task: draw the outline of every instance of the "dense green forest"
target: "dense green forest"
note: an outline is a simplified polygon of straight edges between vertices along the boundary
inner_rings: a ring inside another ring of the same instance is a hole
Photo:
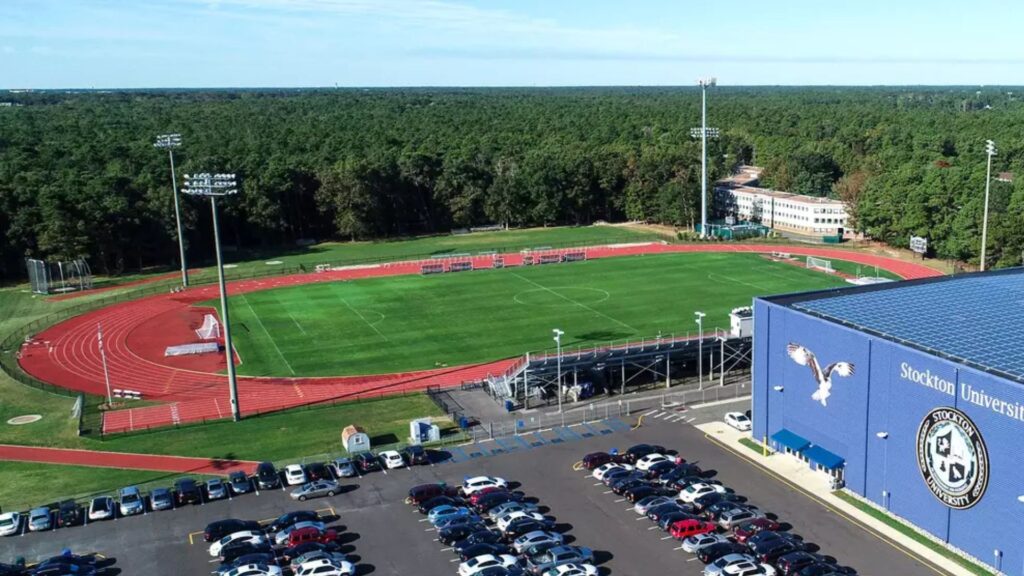
[[[156,133],[180,132],[185,145],[176,152],[179,175],[196,171],[228,171],[238,173],[242,193],[221,203],[226,243],[238,247],[294,246],[299,239],[362,239],[443,232],[460,227],[493,223],[513,225],[584,224],[599,220],[640,219],[690,227],[699,214],[699,144],[690,138],[690,128],[699,124],[699,92],[694,88],[582,88],[574,89],[432,89],[64,92],[0,93],[0,132],[0,279],[24,276],[24,257],[87,257],[96,272],[113,273],[174,264],[176,255],[168,156],[152,146]],[[992,265],[1020,264],[1024,243],[1024,104],[1009,88],[902,88],[715,88],[709,95],[709,122],[723,134],[710,147],[712,177],[723,175],[738,162],[766,166],[765,182],[781,190],[842,197],[852,203],[857,228],[894,245],[906,245],[910,234],[929,236],[935,257],[977,261],[985,179],[985,139],[998,142],[993,172],[1017,171],[1017,183],[993,183],[988,256]],[[192,261],[209,260],[211,235],[208,205],[185,197],[186,236]]]

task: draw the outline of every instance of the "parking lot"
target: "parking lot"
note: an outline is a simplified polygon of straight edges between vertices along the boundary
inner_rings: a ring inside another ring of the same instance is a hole
[[[927,576],[946,573],[915,559],[757,467],[704,437],[702,433],[684,422],[650,418],[641,428],[533,447],[523,446],[509,453],[372,474],[343,483],[351,488],[346,493],[302,503],[292,501],[283,490],[265,491],[218,502],[46,532],[0,539],[0,557],[8,559],[19,555],[31,559],[55,554],[67,546],[78,552],[95,551],[117,559],[116,567],[126,574],[209,574],[214,567],[200,533],[210,521],[232,517],[257,520],[273,518],[289,510],[318,509],[323,515],[336,516],[345,551],[354,555],[360,574],[432,575],[447,576],[456,573],[455,556],[439,543],[423,517],[403,502],[409,488],[416,484],[441,481],[459,484],[465,476],[484,474],[501,476],[519,484],[519,489],[536,498],[569,534],[573,543],[594,549],[605,574],[633,576],[671,574],[698,575],[703,566],[648,522],[584,472],[572,468],[584,453],[646,442],[662,444],[675,449],[762,508],[777,515],[805,537],[863,575]]]

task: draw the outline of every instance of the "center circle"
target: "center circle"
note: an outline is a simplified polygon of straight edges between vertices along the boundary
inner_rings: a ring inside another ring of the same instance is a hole
[[[548,288],[537,288],[522,291],[516,294],[513,299],[515,303],[530,306],[547,306],[551,307],[562,306],[594,305],[608,300],[611,296],[606,290],[594,288],[566,286],[560,287],[556,286]]]
[[[42,419],[42,416],[37,414],[33,414],[29,415],[24,415],[11,418],[7,420],[7,424],[12,425],[23,425],[33,423],[38,421]]]

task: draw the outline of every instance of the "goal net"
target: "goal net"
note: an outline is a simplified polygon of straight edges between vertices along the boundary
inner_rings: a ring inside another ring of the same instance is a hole
[[[212,314],[205,314],[202,326],[196,330],[196,333],[199,338],[203,340],[210,340],[220,338],[220,324],[217,318]]]
[[[834,273],[831,261],[810,256],[806,257],[806,268],[811,269],[817,269],[829,273]]]

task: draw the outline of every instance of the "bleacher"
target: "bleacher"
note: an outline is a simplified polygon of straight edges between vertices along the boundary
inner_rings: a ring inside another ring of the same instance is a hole
[[[577,251],[572,251],[564,253],[563,260],[566,262],[586,261],[586,252],[581,250]]]
[[[448,272],[453,272],[472,271],[474,268],[473,262],[470,260],[460,260],[458,261],[453,261],[448,264]]]
[[[444,273],[445,271],[444,262],[439,262],[435,263],[427,263],[421,264],[420,271],[421,275]]]

